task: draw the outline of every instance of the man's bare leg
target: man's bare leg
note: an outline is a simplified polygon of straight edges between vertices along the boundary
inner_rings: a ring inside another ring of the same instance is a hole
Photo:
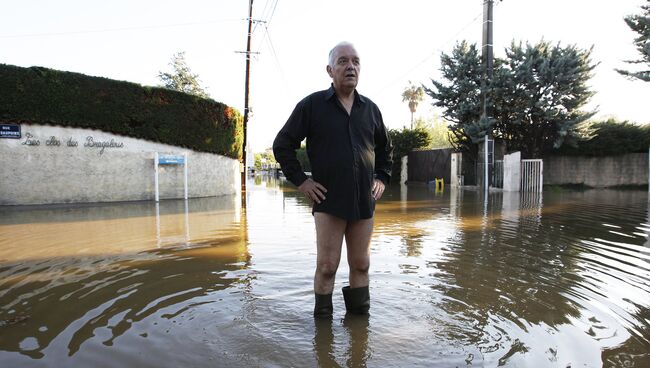
[[[331,294],[333,290],[336,274],[340,261],[343,237],[346,231],[346,221],[335,216],[324,213],[316,212],[314,215],[317,237],[317,251],[316,270],[314,278],[314,290],[316,294]]]
[[[348,262],[350,269],[350,285],[343,288],[343,294],[345,301],[347,313],[367,315],[370,307],[369,282],[368,272],[370,263],[370,241],[372,233],[373,219],[372,219],[361,220],[348,223],[345,234],[347,248]]]
[[[349,279],[350,287],[353,288],[368,286],[369,282],[368,272],[370,263],[370,242],[372,234],[374,218],[359,220],[348,223],[345,233],[348,263],[350,268]]]

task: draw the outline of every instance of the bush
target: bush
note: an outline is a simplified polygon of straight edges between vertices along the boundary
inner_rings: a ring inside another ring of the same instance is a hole
[[[600,122],[592,122],[581,128],[580,131],[582,137],[577,140],[574,145],[564,147],[552,153],[557,154],[591,156],[601,156],[618,155],[628,153],[646,152],[650,146],[650,124],[640,125],[633,124],[626,121],[620,122],[613,119]]]
[[[144,87],[133,83],[38,67],[24,68],[0,63],[0,118],[5,122],[47,124],[92,129],[188,148],[198,151],[214,153],[241,160],[243,136],[243,118],[237,110],[219,102],[159,87]]]
[[[410,129],[404,128],[402,130],[390,129],[388,132],[394,147],[393,156],[392,178],[399,178],[401,171],[401,158],[416,149],[427,147],[431,141],[431,137],[427,131],[421,128]]]

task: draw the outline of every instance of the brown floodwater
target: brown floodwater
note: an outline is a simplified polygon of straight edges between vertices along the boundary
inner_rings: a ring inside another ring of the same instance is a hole
[[[114,204],[0,207],[0,367],[408,367],[412,366],[441,367],[650,367],[650,203],[645,190],[546,191],[542,195],[493,193],[485,200],[479,192],[446,188],[442,194],[427,186],[392,187],[378,205],[371,252],[371,313],[369,317],[346,317],[340,288],[347,283],[348,268],[344,258],[336,280],[333,321],[313,321],[312,279],[315,260],[315,233],[309,203],[290,186],[278,180],[258,177],[249,184],[245,211],[239,197],[227,197]]]

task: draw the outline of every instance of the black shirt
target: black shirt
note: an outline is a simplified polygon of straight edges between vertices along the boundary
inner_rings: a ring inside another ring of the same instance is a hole
[[[390,179],[393,148],[378,107],[369,99],[356,93],[350,116],[336,97],[334,87],[311,94],[298,103],[288,120],[275,139],[273,146],[274,154],[288,180],[299,187],[307,178],[295,155],[302,139],[307,138],[307,153],[311,164],[313,180],[321,184],[327,189],[326,198],[320,204],[314,203],[313,211],[327,213],[348,220],[367,219],[373,217],[375,205],[371,192],[374,177],[388,185]]]

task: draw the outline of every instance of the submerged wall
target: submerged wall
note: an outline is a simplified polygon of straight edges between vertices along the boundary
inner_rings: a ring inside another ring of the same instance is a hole
[[[608,187],[628,185],[643,185],[648,184],[648,153],[631,153],[617,156],[594,157],[572,156],[553,156],[544,158],[544,185],[564,185],[569,184],[584,185],[592,187]]]
[[[20,124],[20,139],[0,138],[0,205],[12,205],[153,200],[155,195],[154,174],[154,153],[179,155],[187,153],[188,181],[188,197],[203,197],[233,194],[239,192],[241,180],[238,161],[221,155],[198,152],[183,148],[93,130],[33,124]],[[160,199],[182,198],[184,194],[183,178],[184,172],[183,165],[160,165],[159,170]]]

